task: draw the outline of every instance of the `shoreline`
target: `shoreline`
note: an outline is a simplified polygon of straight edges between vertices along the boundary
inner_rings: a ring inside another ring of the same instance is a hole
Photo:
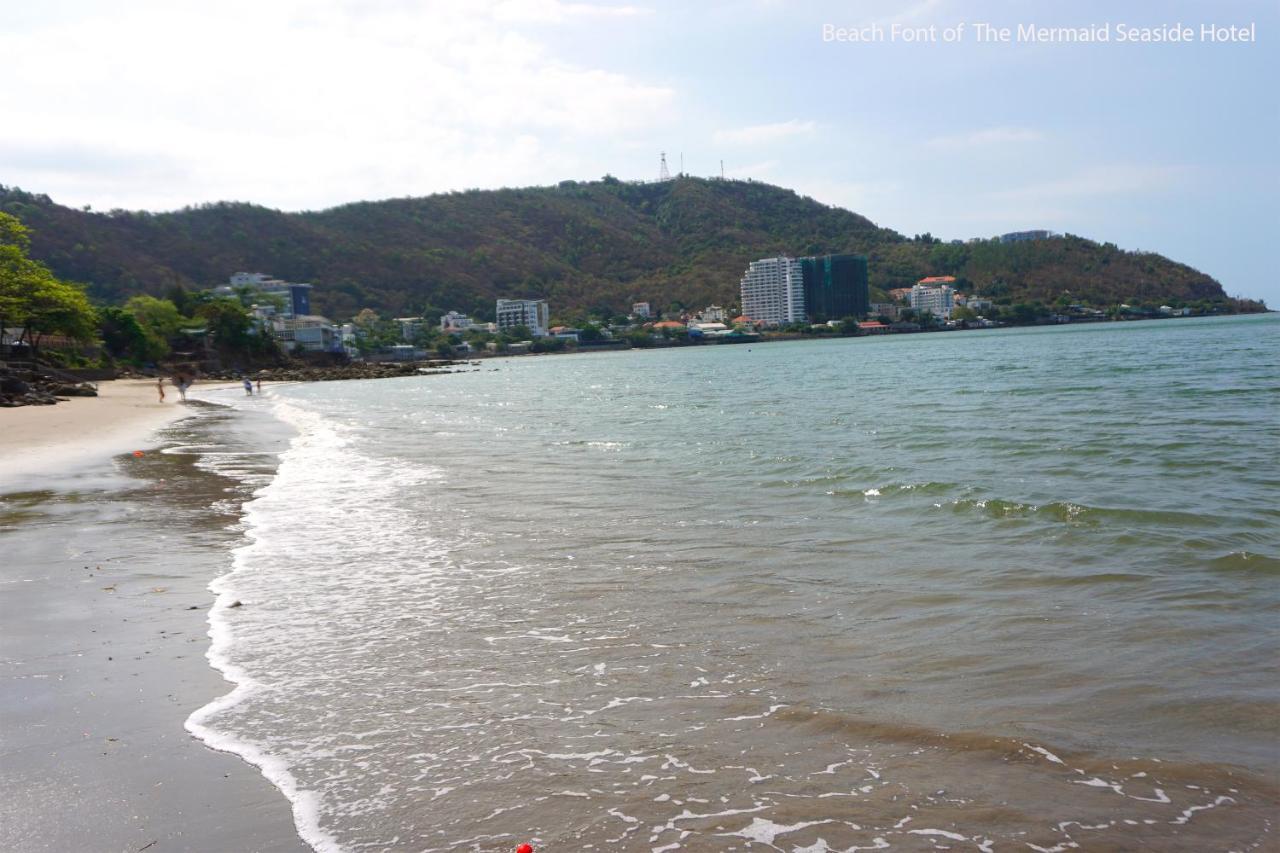
[[[24,406],[4,410],[0,417],[0,456],[7,460],[0,473],[0,493],[48,479],[51,471],[55,480],[77,470],[108,464],[110,459],[118,454],[154,445],[154,433],[174,422],[192,415],[194,410],[180,402],[176,388],[166,387],[166,401],[158,402],[155,381],[123,379],[100,382],[97,397],[73,397],[56,405]]]
[[[237,543],[240,503],[251,498],[253,487],[195,464],[199,456],[185,445],[235,444],[235,429],[252,439],[236,412],[201,401],[192,404],[156,403],[153,381],[102,383],[103,397],[8,411],[21,426],[1,431],[0,452],[17,459],[22,475],[6,469],[0,482],[0,541],[9,557],[0,571],[6,629],[0,636],[0,720],[7,772],[0,774],[0,848],[29,850],[110,849],[308,851],[296,832],[288,799],[249,762],[207,746],[184,728],[187,717],[233,688],[206,660],[213,580],[231,570],[230,548]],[[141,458],[128,453],[146,447]]]

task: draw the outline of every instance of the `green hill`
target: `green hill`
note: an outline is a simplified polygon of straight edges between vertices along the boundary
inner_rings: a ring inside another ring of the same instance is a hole
[[[1003,302],[1052,301],[1068,291],[1070,299],[1103,306],[1121,302],[1228,301],[1220,285],[1209,276],[1156,254],[1127,252],[1072,235],[1006,245],[993,240],[962,244],[940,243],[927,235],[910,239],[860,216],[764,183],[684,178],[662,183],[630,184],[611,179],[546,187],[463,192],[350,204],[318,212],[287,213],[249,204],[217,203],[166,213],[79,210],[60,205],[46,197],[0,186],[0,209],[18,216],[32,231],[32,256],[48,264],[59,277],[87,284],[94,297],[115,302],[138,293],[162,294],[175,285],[198,289],[225,282],[230,273],[246,269],[315,284],[314,309],[339,319],[366,307],[394,315],[455,309],[490,316],[495,296],[548,298],[554,314],[627,312],[632,301],[649,301],[657,307],[737,303],[738,279],[749,260],[781,253],[796,255],[855,252],[869,255],[872,288],[908,287],[924,275],[956,274],[963,288],[993,295]]]

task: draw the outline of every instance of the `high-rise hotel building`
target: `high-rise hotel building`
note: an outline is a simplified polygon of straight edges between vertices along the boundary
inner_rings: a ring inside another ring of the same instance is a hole
[[[740,282],[742,313],[751,320],[769,325],[781,325],[805,321],[803,270],[800,260],[783,256],[752,261]]]
[[[783,256],[758,260],[751,263],[741,281],[742,314],[766,325],[781,325],[817,319],[828,320],[865,316],[869,310],[867,259],[860,255],[829,255],[796,259]]]

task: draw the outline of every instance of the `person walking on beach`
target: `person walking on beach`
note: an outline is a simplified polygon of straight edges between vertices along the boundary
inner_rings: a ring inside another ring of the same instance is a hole
[[[262,381],[260,377],[256,381],[256,387],[258,395],[261,395],[262,391]]]
[[[253,396],[253,385],[251,380],[246,376],[243,380],[243,386],[245,390],[246,396]]]
[[[159,402],[163,403],[165,399],[164,382],[163,377],[159,376],[157,379],[157,387],[159,398]]]
[[[179,374],[173,381],[179,391],[180,397],[184,403],[186,400],[186,393],[189,383],[185,376]]]

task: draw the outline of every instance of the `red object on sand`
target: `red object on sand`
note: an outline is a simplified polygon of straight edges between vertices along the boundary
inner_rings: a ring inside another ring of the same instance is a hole
[[[525,843],[519,845],[516,849],[515,853],[534,853],[534,849],[529,843]]]

